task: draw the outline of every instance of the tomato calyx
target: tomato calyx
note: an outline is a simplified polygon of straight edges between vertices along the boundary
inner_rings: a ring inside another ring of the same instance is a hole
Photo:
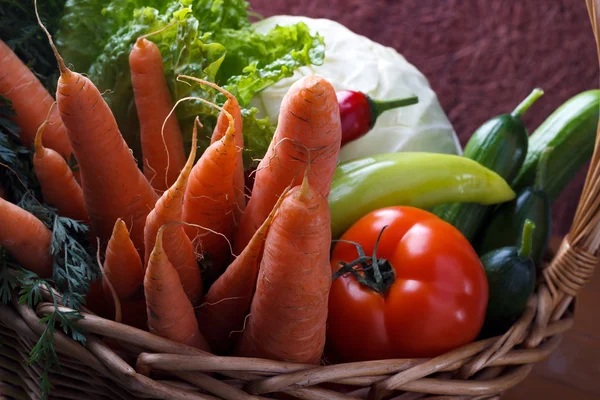
[[[362,247],[359,243],[353,241],[343,240],[334,240],[334,242],[343,242],[355,245],[358,253],[359,257],[350,262],[339,261],[339,267],[334,273],[332,277],[333,280],[343,276],[352,275],[359,283],[380,294],[384,294],[395,281],[395,275],[394,270],[388,260],[384,258],[377,258],[376,253],[382,235],[387,226],[384,226],[381,230],[375,243],[372,256],[366,256]]]

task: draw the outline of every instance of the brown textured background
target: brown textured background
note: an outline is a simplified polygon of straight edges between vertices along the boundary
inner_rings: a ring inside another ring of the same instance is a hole
[[[355,32],[382,44],[393,47],[425,74],[464,144],[476,128],[492,116],[511,111],[535,86],[544,89],[545,95],[529,110],[524,119],[530,133],[558,106],[572,96],[582,91],[598,87],[599,76],[595,43],[584,0],[318,0],[250,0],[253,9],[265,17],[278,14],[303,15],[315,18],[327,18],[340,22]],[[581,171],[578,176],[565,190],[554,206],[554,233],[565,234],[569,228],[582,189],[585,171]]]

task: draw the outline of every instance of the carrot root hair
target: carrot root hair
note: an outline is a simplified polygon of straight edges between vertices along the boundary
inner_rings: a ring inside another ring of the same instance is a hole
[[[212,82],[207,81],[196,77],[185,75],[179,74],[176,79],[180,82],[189,84],[189,83],[182,80],[181,78],[192,80],[201,84],[204,85],[211,87],[217,90],[227,97],[229,99],[235,99],[235,96],[220,86]]]
[[[159,34],[163,32],[172,26],[175,25],[176,21],[173,21],[167,25],[157,30],[143,35],[138,37],[136,41],[136,43],[141,40],[146,39],[151,36]]]
[[[233,249],[233,247],[231,243],[227,237],[222,233],[218,232],[206,227],[196,224],[191,223],[184,221],[171,221],[161,226],[161,229],[168,226],[173,225],[183,225],[190,226],[202,229],[208,232],[215,234],[224,238],[227,242],[230,249],[230,252],[233,257],[238,257],[234,254]]]
[[[178,75],[176,79],[180,82],[185,83],[191,86],[189,83],[181,79],[182,78],[188,79],[213,88],[215,89],[224,95],[230,100],[238,101],[231,93],[220,86],[212,82],[207,81],[196,77],[185,75]],[[218,106],[215,107],[223,112],[228,119],[229,123],[228,129],[223,137],[227,137],[233,133],[230,131],[234,131],[234,123],[233,118],[229,112]]]
[[[307,146],[302,143],[292,139],[286,137],[279,140],[272,149],[276,149],[279,146],[284,142],[288,141],[292,142],[293,145],[302,147],[307,152],[308,158],[307,160],[303,160],[299,158],[295,157],[293,159],[299,162],[308,164],[305,172],[305,177],[307,177],[311,162],[311,158],[310,156],[311,150]],[[256,174],[260,170],[264,169],[269,168],[272,160],[278,157],[277,153],[273,152],[273,154],[262,168],[257,168],[249,174]],[[296,178],[300,170],[298,170],[295,176]]]
[[[157,173],[156,169],[152,167],[147,160],[144,160],[145,165],[155,174],[149,179],[149,183],[152,184],[152,183],[156,177],[158,173]],[[167,152],[168,154],[168,151]]]
[[[245,331],[248,318],[252,315],[251,314],[250,312],[249,315],[248,313],[244,319],[243,325],[241,330],[234,330],[229,333],[229,337],[233,336],[231,335],[237,333],[242,333]]]
[[[97,247],[96,260],[99,268],[100,268],[102,275],[102,281],[107,285],[109,289],[114,303],[115,309],[115,322],[121,323],[122,319],[122,310],[121,303],[114,288],[112,284],[104,272],[103,266],[101,262],[100,251],[101,246],[100,245],[100,239],[96,237],[97,241]]]
[[[34,0],[34,9],[38,23],[46,35],[48,39],[53,52],[58,64],[61,75],[66,75],[72,72],[66,67],[64,60],[56,48],[55,44],[54,44],[52,36],[46,28],[42,22],[38,13],[37,0]]]
[[[234,129],[233,125],[234,123],[233,118],[230,113],[225,110],[221,107],[207,100],[197,97],[190,96],[179,99],[174,105],[169,113],[163,122],[161,129],[161,137],[165,148],[167,153],[167,167],[165,170],[165,181],[167,181],[167,171],[169,170],[170,160],[165,138],[164,133],[165,127],[167,122],[172,115],[179,104],[184,101],[188,101],[195,100],[200,101],[225,113],[229,121],[229,126],[226,135],[231,135]],[[203,126],[197,117],[196,119],[199,127],[202,128]]]
[[[232,297],[224,298],[214,303],[207,302],[203,302],[203,303],[193,308],[196,308],[194,309],[201,308],[207,306],[213,306],[221,303],[226,301],[237,300],[243,298],[238,296],[236,297]]]

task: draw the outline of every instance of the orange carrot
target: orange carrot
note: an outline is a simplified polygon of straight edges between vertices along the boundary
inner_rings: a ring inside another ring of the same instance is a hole
[[[263,222],[288,183],[296,176],[296,185],[300,184],[308,155],[303,146],[310,150],[311,157],[310,180],[315,189],[325,197],[328,196],[334,171],[336,166],[341,140],[341,127],[339,109],[335,91],[331,84],[324,79],[316,76],[307,76],[295,82],[290,88],[283,100],[280,110],[277,129],[265,156],[261,161],[257,169],[254,187],[235,236],[234,251],[237,255],[244,248],[254,233]]]
[[[118,219],[115,224],[113,232],[107,246],[104,263],[104,273],[113,286],[119,298],[125,300],[136,296],[142,291],[144,274],[141,259],[130,238],[126,225],[123,220]]]
[[[235,193],[236,205],[234,212],[236,218],[236,222],[239,223],[241,216],[246,205],[244,167],[243,163],[242,150],[244,147],[244,142],[242,129],[243,123],[240,106],[236,98],[229,92],[213,83],[189,76],[181,75],[177,79],[185,78],[207,85],[216,89],[225,95],[228,98],[223,107],[234,119],[234,128],[236,144],[238,150],[237,165],[233,176]],[[226,114],[222,112],[219,116],[211,138],[211,144],[223,138],[229,126],[229,119]]]
[[[143,287],[144,273],[141,259],[130,238],[126,225],[123,220],[118,219],[115,224],[113,232],[107,246],[104,263],[103,272],[106,279],[104,282],[104,291],[107,298],[112,299],[111,293],[106,280],[111,284],[117,296],[121,303],[122,311],[122,319],[124,323],[142,329],[146,327],[146,318],[145,313],[138,314],[139,307],[139,303],[145,304],[145,300],[143,294]]]
[[[175,115],[167,116],[173,106],[170,92],[164,74],[162,57],[156,44],[140,36],[130,52],[129,62],[136,107],[140,123],[140,132],[143,160],[143,168],[144,174],[156,190],[162,193],[174,183],[185,163],[185,155],[183,141],[178,121]]]
[[[231,251],[228,240],[233,236],[234,226],[235,193],[233,179],[237,163],[237,151],[235,139],[234,123],[231,114],[218,107],[228,118],[230,122],[229,128],[223,138],[210,145],[205,151],[193,168],[190,175],[184,198],[183,211],[183,220],[189,224],[200,225],[206,229],[200,229],[188,225],[185,229],[188,235],[195,243],[199,243],[204,258],[211,262],[211,266],[208,273],[209,279],[216,278],[222,271],[227,264]]]
[[[148,325],[152,333],[174,341],[209,351],[209,346],[199,330],[193,307],[184,291],[178,275],[163,249],[163,226],[158,231],[154,248],[151,254],[145,274],[144,287],[147,307]]]
[[[225,354],[230,351],[236,339],[231,333],[242,332],[245,318],[248,313],[256,284],[260,262],[262,254],[264,241],[275,214],[289,187],[282,195],[265,221],[254,235],[245,249],[227,268],[225,272],[216,280],[205,297],[203,303],[196,311],[197,318],[201,322],[200,329],[215,354]]]
[[[234,127],[236,134],[236,144],[238,148],[237,166],[233,175],[236,206],[234,209],[234,214],[236,218],[236,223],[239,223],[242,214],[246,205],[245,184],[244,169],[242,151],[244,145],[242,127],[242,120],[241,111],[238,103],[233,95],[225,103],[223,108],[229,112],[234,118]],[[222,112],[218,118],[213,134],[211,138],[211,143],[220,140],[224,135],[227,129],[227,117]]]
[[[80,166],[85,205],[90,217],[92,234],[100,239],[103,249],[111,236],[115,221],[119,218],[124,220],[130,230],[130,236],[139,253],[143,254],[143,231],[146,218],[156,202],[158,196],[143,174],[138,168],[135,160],[120,132],[113,114],[97,88],[88,78],[67,68],[62,58],[54,46],[51,36],[40,21],[38,15],[38,22],[47,35],[60,69],[57,92],[57,100],[61,116]]]
[[[48,122],[48,118],[39,128],[34,141],[35,153],[33,159],[34,170],[39,182],[44,200],[57,209],[59,215],[84,222],[89,224],[89,217],[85,208],[84,203],[83,190],[75,178],[71,169],[65,160],[55,151],[49,148],[44,147],[42,138]],[[53,108],[55,103],[54,102],[48,115],[50,117]]]
[[[306,174],[302,185],[293,187],[283,200],[271,227],[267,234],[255,293],[252,302],[249,316],[236,352],[240,356],[266,358],[276,360],[317,364],[324,351],[329,292],[331,284],[331,270],[329,266],[329,253],[331,237],[330,216],[327,200],[316,188],[309,184]]]
[[[50,251],[50,246],[52,238],[52,233],[37,217],[25,210],[1,198],[0,199],[0,246],[6,249],[22,267],[35,273],[44,278],[52,277],[53,258]]]
[[[17,114],[13,119],[20,129],[20,139],[22,144],[29,148],[32,144],[37,131],[44,121],[54,101],[50,94],[33,73],[4,42],[0,39],[0,94],[12,101],[12,106]],[[54,150],[69,161],[72,151],[72,147],[57,109],[50,114],[49,124],[46,130],[45,139],[46,146]]]
[[[145,238],[145,263],[147,266],[150,255],[154,248],[156,236],[160,227],[170,222],[182,221],[182,212],[184,195],[190,173],[195,162],[197,143],[197,119],[193,129],[191,152],[187,161],[175,183],[165,192],[157,202],[153,210],[148,216],[144,230]],[[193,305],[198,304],[202,294],[202,280],[200,270],[196,259],[195,250],[191,240],[187,235],[182,225],[170,227],[164,234],[163,245],[166,253],[178,274],[186,294]]]

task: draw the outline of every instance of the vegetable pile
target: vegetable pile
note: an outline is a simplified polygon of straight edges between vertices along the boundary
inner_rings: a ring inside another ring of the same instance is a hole
[[[277,124],[256,119],[256,110],[246,108],[256,93],[302,66],[323,59],[322,37],[311,35],[303,24],[275,28],[266,35],[252,31],[244,1],[112,1],[107,4],[69,0],[55,42],[38,15],[37,20],[59,69],[53,86],[39,79],[6,42],[0,40],[0,300],[38,304],[43,289],[51,291],[55,303],[71,307],[72,313],[58,310],[44,318],[48,327],[33,350],[30,361],[44,362],[43,386],[49,391],[48,370],[58,362],[52,345],[57,324],[77,341],[86,342],[76,323],[82,305],[97,314],[212,353],[316,364],[326,358],[334,362],[435,356],[480,338],[502,334],[520,317],[533,290],[551,237],[551,203],[591,155],[600,106],[600,91],[594,89],[571,98],[530,136],[520,117],[544,92],[537,88],[509,114],[493,117],[475,132],[461,156],[427,151],[382,153],[338,163],[342,147],[368,132],[386,107],[358,91],[337,91],[325,76],[310,75],[294,81],[281,101]],[[384,100],[408,112],[418,96]],[[259,154],[259,163],[248,162]]]

